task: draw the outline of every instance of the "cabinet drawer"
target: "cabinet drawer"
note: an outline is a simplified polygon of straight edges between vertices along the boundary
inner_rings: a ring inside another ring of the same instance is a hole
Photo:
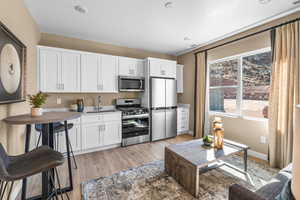
[[[117,113],[113,113],[97,114],[89,114],[82,116],[82,124],[90,123],[107,122],[116,121],[120,121],[121,119],[121,113],[119,112],[115,112]]]

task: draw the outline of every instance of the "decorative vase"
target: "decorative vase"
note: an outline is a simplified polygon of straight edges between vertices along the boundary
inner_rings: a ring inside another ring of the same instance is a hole
[[[41,108],[31,108],[31,116],[34,117],[40,116],[43,115],[43,109]]]
[[[82,99],[78,99],[77,102],[77,112],[83,112],[84,110],[84,100]]]
[[[214,135],[213,133],[214,139],[214,147],[217,149],[223,149],[224,145],[224,131],[222,121],[222,119],[218,117],[216,117],[213,122],[213,131]]]

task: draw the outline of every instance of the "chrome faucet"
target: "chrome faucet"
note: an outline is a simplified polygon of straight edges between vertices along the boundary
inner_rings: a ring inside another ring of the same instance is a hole
[[[98,96],[97,99],[98,100],[97,103],[97,108],[98,112],[102,109],[101,104],[101,96]]]

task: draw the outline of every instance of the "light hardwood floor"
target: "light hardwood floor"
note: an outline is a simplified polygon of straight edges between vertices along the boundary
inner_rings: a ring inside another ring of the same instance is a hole
[[[86,181],[104,176],[108,176],[118,172],[124,170],[142,165],[153,161],[160,160],[164,160],[164,147],[173,143],[179,143],[184,141],[188,141],[193,139],[192,135],[184,134],[171,139],[156,142],[140,144],[127,147],[123,148],[116,148],[102,151],[79,155],[76,158],[78,166],[78,169],[73,169],[73,174],[74,190],[69,193],[71,200],[81,200],[81,189],[80,184]],[[29,179],[28,192],[27,190],[29,196],[33,196],[41,193],[41,179],[40,175],[34,177]],[[65,165],[61,168],[59,170],[61,182],[65,185],[67,183],[68,173],[67,174],[66,161]],[[260,162],[265,163],[267,162],[251,157],[248,158]]]
[[[156,142],[140,144],[127,147],[123,148],[118,148],[85,154],[80,155],[76,156],[77,163],[78,165],[78,169],[73,169],[73,174],[74,190],[69,193],[71,200],[81,200],[81,190],[80,185],[82,182],[97,178],[104,176],[108,176],[118,172],[124,170],[142,165],[153,161],[160,160],[164,160],[164,147],[170,144],[175,143],[186,141],[193,139],[192,135],[184,134],[171,139]],[[27,195],[32,196],[41,193],[41,179],[39,175],[29,179]],[[65,165],[59,170],[61,182],[66,185],[68,175]]]

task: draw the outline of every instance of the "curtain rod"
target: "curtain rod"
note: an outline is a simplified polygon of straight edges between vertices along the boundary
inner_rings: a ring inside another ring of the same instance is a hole
[[[247,39],[245,38],[251,37],[264,32],[276,29],[276,28],[289,24],[299,21],[300,21],[300,18],[296,18],[296,19],[291,20],[275,26],[264,29],[260,31],[258,31],[254,33],[248,34],[250,35],[243,36],[243,37],[232,40],[219,45],[214,46],[203,50],[194,52],[195,56],[196,55],[200,53],[204,53],[203,52],[207,51],[223,46],[236,42],[240,40]]]

